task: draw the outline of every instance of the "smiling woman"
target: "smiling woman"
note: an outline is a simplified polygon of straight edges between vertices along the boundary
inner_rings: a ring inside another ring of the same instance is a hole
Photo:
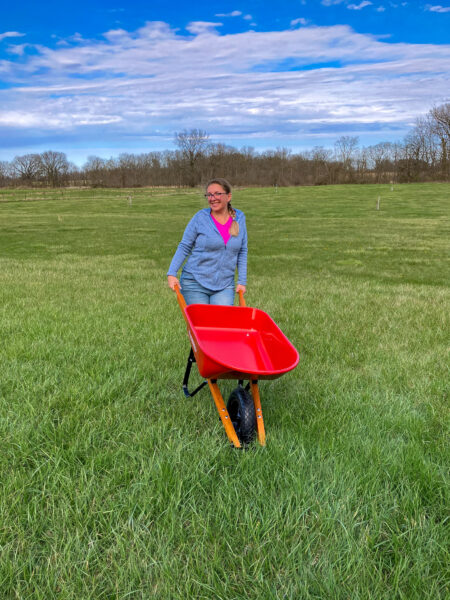
[[[236,268],[238,272],[237,292],[241,291],[245,293],[247,266],[247,235],[245,217],[242,211],[233,208],[231,204],[232,193],[230,184],[225,179],[217,178],[207,183],[205,197],[209,204],[209,208],[205,208],[196,213],[187,226],[182,239],[172,260],[167,274],[169,287],[174,290],[178,284],[187,304],[197,303],[223,305],[234,305],[234,283]],[[176,275],[186,259],[181,276],[181,285]]]

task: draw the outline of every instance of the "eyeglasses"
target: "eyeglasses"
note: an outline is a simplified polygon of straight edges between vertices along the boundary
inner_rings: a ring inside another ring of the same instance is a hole
[[[204,194],[204,196],[206,199],[213,198],[220,200],[221,196],[226,195],[228,195],[228,193],[224,192],[217,192],[213,193],[208,193]]]

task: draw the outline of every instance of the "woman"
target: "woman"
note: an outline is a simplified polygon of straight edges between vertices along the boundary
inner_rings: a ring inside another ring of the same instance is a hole
[[[199,303],[204,304],[233,305],[235,292],[234,287],[235,272],[237,267],[238,275],[236,294],[241,290],[245,293],[246,289],[247,257],[247,234],[244,213],[231,207],[231,186],[225,179],[217,178],[208,183],[205,196],[210,208],[205,208],[196,213],[186,227],[184,234],[170,265],[167,275],[170,288],[174,290],[176,285],[180,285],[181,290],[187,304]],[[177,278],[178,271],[187,257],[187,260],[182,271],[180,282]]]

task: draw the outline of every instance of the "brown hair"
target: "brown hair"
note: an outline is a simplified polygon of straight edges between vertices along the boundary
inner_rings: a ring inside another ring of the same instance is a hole
[[[239,233],[239,225],[236,219],[236,210],[232,206],[230,200],[228,203],[228,211],[233,220],[229,230],[230,235],[236,237]],[[209,181],[206,186],[206,191],[210,185],[215,184],[220,185],[228,195],[232,193],[232,189],[230,183],[226,179],[222,178],[214,178]]]

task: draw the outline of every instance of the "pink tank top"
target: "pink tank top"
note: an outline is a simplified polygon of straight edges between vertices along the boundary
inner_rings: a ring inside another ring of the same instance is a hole
[[[230,229],[232,222],[232,217],[230,216],[229,220],[223,225],[221,224],[211,215],[212,218],[223,239],[226,245],[230,237],[229,229]]]

